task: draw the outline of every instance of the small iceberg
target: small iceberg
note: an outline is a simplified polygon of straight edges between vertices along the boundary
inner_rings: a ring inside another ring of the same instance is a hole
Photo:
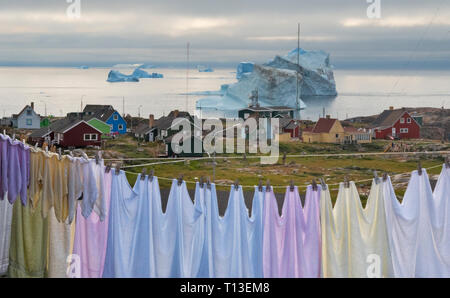
[[[214,69],[209,66],[198,65],[197,68],[199,72],[214,72]]]
[[[120,72],[115,70],[111,70],[108,75],[107,82],[139,82],[139,78],[135,77],[132,75],[126,75]]]
[[[84,65],[80,66],[79,65],[78,69],[88,69],[91,67]]]

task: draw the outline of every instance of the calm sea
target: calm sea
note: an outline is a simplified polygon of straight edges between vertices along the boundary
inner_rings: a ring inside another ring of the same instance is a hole
[[[156,72],[164,74],[164,79],[142,79],[137,83],[106,83],[107,75],[110,69],[102,68],[83,69],[67,68],[0,67],[0,116],[8,116],[19,112],[27,103],[34,101],[37,112],[44,115],[46,106],[48,115],[52,114],[58,116],[81,109],[81,100],[84,104],[112,104],[117,110],[137,116],[139,112],[143,118],[153,113],[157,117],[176,109],[199,113],[195,108],[195,101],[205,96],[195,95],[186,96],[186,90],[190,93],[219,90],[221,85],[236,82],[234,69],[217,69],[212,73],[200,73],[195,70],[190,70],[188,84],[186,84],[186,69],[151,69],[147,72]],[[399,107],[450,107],[450,71],[410,70],[406,71],[354,70],[335,70],[335,76],[339,95],[335,98],[315,98],[303,99],[309,108],[301,112],[302,119],[315,120],[324,112],[340,119],[349,117],[370,115],[378,113],[390,106]],[[202,110],[202,117],[220,116],[221,110],[210,114]],[[125,73],[131,73],[133,69],[121,69]]]

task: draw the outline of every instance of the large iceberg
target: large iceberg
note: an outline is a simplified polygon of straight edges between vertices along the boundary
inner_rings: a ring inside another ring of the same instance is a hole
[[[306,107],[302,100],[297,98],[297,91],[300,97],[321,96],[337,96],[335,81],[332,68],[328,54],[322,51],[306,51],[302,49],[295,49],[283,57],[277,56],[272,60],[264,64],[256,64],[245,62],[238,65],[237,74],[238,82],[229,85],[227,89],[222,91],[223,95],[217,96],[211,96],[197,100],[197,108],[206,108],[236,110],[247,106],[249,101],[249,96],[253,90],[257,90],[259,95],[259,103],[263,106],[285,106],[302,109]],[[300,54],[299,64],[297,64],[297,53]]]
[[[244,75],[253,72],[254,64],[255,63],[249,62],[242,62],[238,64],[238,65],[236,73],[236,77],[238,80]]]

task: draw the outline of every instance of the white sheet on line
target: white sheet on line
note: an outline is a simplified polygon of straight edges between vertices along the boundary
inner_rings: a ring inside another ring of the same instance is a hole
[[[322,191],[321,204],[322,248],[322,271],[323,277],[361,278],[374,277],[393,277],[392,263],[389,249],[384,206],[382,180],[377,183],[373,182],[365,208],[363,208],[355,183],[350,181],[350,188],[345,188],[343,183],[340,184],[336,202],[333,209],[329,189]]]
[[[433,195],[427,172],[424,168],[421,176],[416,170],[412,174],[401,204],[397,199],[389,177],[389,183],[384,183],[384,192],[387,226],[395,277],[450,277],[450,268],[449,245],[450,238],[448,224],[450,219],[448,210],[449,192],[448,172],[444,171],[441,175],[439,184],[436,188],[435,195]]]

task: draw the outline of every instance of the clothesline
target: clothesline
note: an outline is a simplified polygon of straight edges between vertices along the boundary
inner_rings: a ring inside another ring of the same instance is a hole
[[[369,182],[373,180],[373,178],[369,178],[371,179],[366,179],[362,180],[354,181],[354,183],[358,183]],[[157,176],[159,180],[174,181],[172,180],[176,178],[170,178]],[[220,186],[229,187],[233,184],[218,183],[215,183],[216,186]],[[428,170],[440,167],[442,167],[442,164],[438,164],[438,165],[426,168],[424,169]],[[253,188],[256,186],[254,185],[239,185],[243,188]],[[125,173],[138,176],[141,173],[137,173],[128,171],[124,171]],[[286,188],[286,186],[270,186],[274,189],[282,189]],[[396,177],[409,174],[409,172],[405,172],[405,173],[396,174],[391,177]],[[198,182],[196,181],[189,181],[183,180],[188,184],[195,184]],[[336,183],[332,184],[326,184],[329,186],[337,186],[341,184],[339,183]]]

